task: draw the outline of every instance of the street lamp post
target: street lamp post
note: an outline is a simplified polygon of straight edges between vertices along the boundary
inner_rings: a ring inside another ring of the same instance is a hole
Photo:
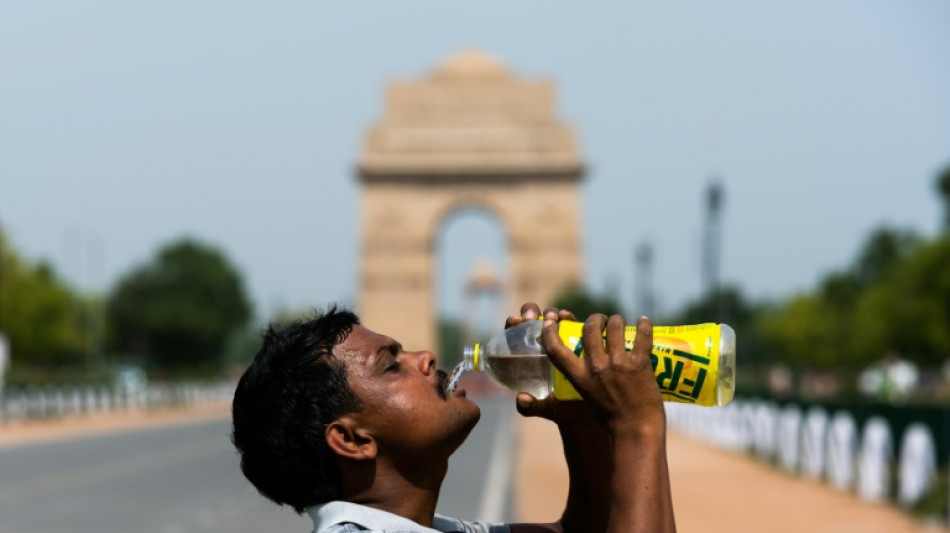
[[[652,317],[654,312],[655,300],[652,275],[653,269],[653,247],[650,242],[644,241],[635,248],[634,255],[634,260],[636,265],[635,280],[635,307],[638,307],[635,314],[641,314]]]
[[[703,274],[706,296],[715,316],[716,321],[722,321],[722,312],[719,292],[720,274],[721,230],[721,217],[724,200],[724,189],[719,179],[713,178],[709,183],[706,193],[706,217],[704,230],[705,234],[703,254]]]

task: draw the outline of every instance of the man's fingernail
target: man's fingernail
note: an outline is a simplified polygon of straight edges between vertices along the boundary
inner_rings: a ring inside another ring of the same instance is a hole
[[[648,321],[648,317],[646,315],[642,315],[638,318],[643,319],[647,319]]]

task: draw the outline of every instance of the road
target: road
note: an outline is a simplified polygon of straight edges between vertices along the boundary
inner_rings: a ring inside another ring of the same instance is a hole
[[[264,500],[241,475],[237,457],[229,441],[229,420],[213,420],[4,448],[0,449],[0,533],[183,533],[217,531],[232,533],[271,532],[305,532],[311,529],[310,519]],[[507,521],[512,514],[507,504],[510,494],[513,399],[479,399],[483,418],[463,447],[453,456],[438,508],[441,513],[466,518],[483,517]]]

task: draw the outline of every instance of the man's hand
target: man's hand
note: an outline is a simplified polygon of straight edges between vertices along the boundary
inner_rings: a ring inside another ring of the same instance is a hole
[[[552,396],[540,400],[526,393],[519,393],[516,400],[517,409],[520,414],[527,417],[538,417],[548,419],[558,424],[562,431],[567,427],[575,427],[575,431],[587,431],[592,419],[592,414],[585,403],[576,401],[564,402],[559,401]],[[522,323],[543,318],[545,326],[556,326],[562,320],[569,320],[576,321],[574,314],[568,310],[559,309],[551,307],[546,309],[541,313],[537,304],[533,303],[526,303],[521,307],[520,315],[513,315],[507,318],[505,325],[505,329],[516,326]]]
[[[580,359],[561,341],[555,326],[546,326],[542,334],[542,344],[554,365],[566,376],[594,410],[613,436],[629,433],[665,433],[665,412],[650,360],[652,345],[652,326],[646,316],[637,320],[637,332],[633,350],[629,352],[625,349],[625,322],[622,316],[614,315],[609,318],[599,314],[588,318],[584,325],[582,339],[586,355],[586,359]]]

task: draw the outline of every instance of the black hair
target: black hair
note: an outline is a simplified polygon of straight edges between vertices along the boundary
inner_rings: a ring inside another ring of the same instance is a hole
[[[361,411],[363,404],[347,383],[344,363],[333,356],[332,348],[347,337],[359,320],[354,313],[332,307],[324,314],[276,328],[272,323],[264,335],[261,348],[237,385],[232,406],[233,423],[231,439],[240,455],[242,472],[263,496],[281,505],[288,504],[301,514],[306,507],[337,499],[341,496],[342,482],[335,454],[329,449],[325,437],[325,428],[343,414]]]

